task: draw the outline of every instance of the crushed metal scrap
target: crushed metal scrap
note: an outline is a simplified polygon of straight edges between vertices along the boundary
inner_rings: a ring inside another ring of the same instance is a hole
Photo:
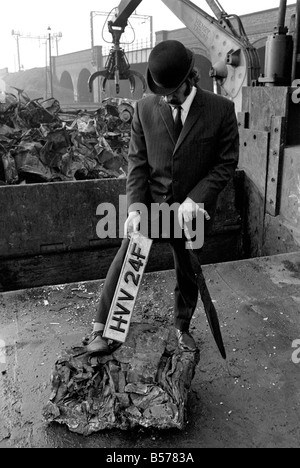
[[[200,357],[198,352],[194,353],[181,352],[178,348],[174,331],[157,325],[133,323],[126,343],[110,355],[89,358],[78,348],[66,350],[56,362],[51,378],[51,395],[43,410],[43,416],[48,423],[59,423],[67,426],[70,431],[86,436],[108,429],[118,429],[125,430],[136,427],[163,429],[175,428],[182,430],[187,423],[187,402],[190,389]]]
[[[54,99],[42,100],[30,100],[24,91],[16,89],[18,95],[10,93],[5,93],[5,102],[0,102],[0,185],[84,180],[110,178],[125,178],[127,173],[127,157],[131,128],[131,123],[134,110],[134,101],[110,98],[104,101],[97,110],[92,110],[63,111],[58,101]]]

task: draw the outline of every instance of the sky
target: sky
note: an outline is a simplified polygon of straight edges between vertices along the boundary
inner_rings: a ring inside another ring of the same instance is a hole
[[[52,28],[50,32],[58,38],[52,41],[52,55],[68,53],[91,48],[91,12],[98,12],[93,22],[94,30],[94,40],[97,45],[108,45],[102,39],[102,28],[105,22],[106,14],[119,5],[120,0],[48,0],[1,0],[2,4],[0,10],[1,19],[0,38],[0,69],[7,67],[11,73],[18,70],[17,36],[19,39],[20,63],[26,69],[45,66],[49,50],[45,39],[49,34],[48,27]],[[175,29],[185,27],[169,9],[159,0],[143,0],[141,4],[136,11],[137,15],[149,16],[153,17],[153,25],[154,31]],[[249,1],[235,0],[219,0],[223,8],[227,13],[241,15],[249,13],[278,7],[281,0],[253,0]],[[149,37],[150,32],[149,21],[142,25],[142,21],[135,19],[132,23],[140,35],[145,34],[145,38]],[[213,16],[213,14],[205,0],[192,0],[195,4]],[[287,4],[294,4],[296,0],[288,0]],[[128,31],[128,40],[132,40],[132,34]],[[108,40],[110,36],[105,33],[104,38]],[[20,35],[12,35],[13,30]],[[62,38],[58,37],[61,32]]]

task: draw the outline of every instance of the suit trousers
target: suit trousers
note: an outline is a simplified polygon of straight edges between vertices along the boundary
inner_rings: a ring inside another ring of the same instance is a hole
[[[199,292],[196,279],[197,268],[201,268],[201,255],[202,249],[192,251],[186,248],[186,240],[184,236],[180,239],[168,239],[164,241],[170,244],[173,251],[174,260],[176,275],[175,300],[174,309],[174,327],[186,333],[189,329],[190,323],[198,303],[198,296]],[[97,323],[105,324],[107,319],[122,268],[129,244],[129,239],[124,239],[121,246],[110,267],[104,284],[103,289],[97,309],[95,321]]]

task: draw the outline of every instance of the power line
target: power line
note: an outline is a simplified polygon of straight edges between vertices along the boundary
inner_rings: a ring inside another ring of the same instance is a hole
[[[37,40],[41,42],[46,40],[46,44],[49,39],[49,34],[47,35],[33,35],[30,33],[26,33],[26,34],[19,32],[21,31],[12,30],[12,36],[14,36],[17,42],[17,46],[18,66],[18,71],[22,70],[21,62],[20,49],[20,39],[24,39]],[[60,39],[61,41],[62,35],[61,31],[60,33],[55,33],[51,34],[51,39],[55,41],[56,45],[56,53],[57,57],[59,55],[58,50],[58,43]]]
[[[46,84],[45,82],[46,88],[46,99],[48,96],[48,79],[50,86],[50,97],[53,97],[53,80],[52,57],[52,40],[56,41],[56,52],[57,56],[59,55],[58,50],[58,42],[62,37],[62,32],[56,33],[51,33],[51,29],[49,25],[48,30],[48,35],[33,35],[29,33],[27,34],[21,33],[20,31],[12,30],[12,35],[16,38],[17,42],[18,66],[19,70],[17,71],[22,71],[21,61],[20,54],[20,43],[19,45],[20,38],[25,39],[37,40],[41,42],[44,41],[45,46],[46,58]],[[49,56],[49,67],[48,64],[48,54]],[[48,45],[49,47],[49,54],[48,51]]]

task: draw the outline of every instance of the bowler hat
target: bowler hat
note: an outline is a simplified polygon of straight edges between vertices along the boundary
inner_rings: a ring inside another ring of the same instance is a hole
[[[153,49],[149,57],[147,73],[147,80],[149,88],[154,94],[163,95],[168,95],[174,93],[186,80],[193,68],[194,67],[195,59],[193,52],[185,47],[181,42],[174,40],[168,40],[160,43]]]

